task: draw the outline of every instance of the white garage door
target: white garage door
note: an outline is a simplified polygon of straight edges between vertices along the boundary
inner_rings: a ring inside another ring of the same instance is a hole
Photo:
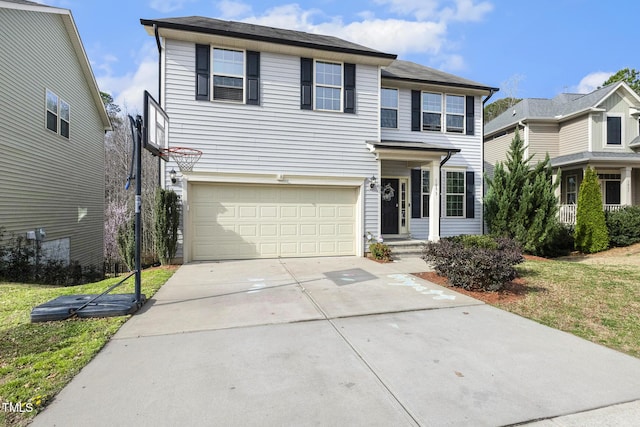
[[[208,260],[347,255],[356,255],[356,211],[357,189],[337,187],[283,186],[223,184],[193,184],[190,191],[191,237],[192,259],[196,261]]]

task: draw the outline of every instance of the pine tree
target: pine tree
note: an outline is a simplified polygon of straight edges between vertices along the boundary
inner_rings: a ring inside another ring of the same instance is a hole
[[[555,193],[558,183],[552,183],[552,172],[548,155],[532,169],[530,165],[531,157],[525,159],[525,147],[517,128],[507,156],[506,162],[496,164],[493,179],[486,177],[488,191],[485,200],[485,218],[491,234],[497,236],[506,236],[516,239],[527,253],[541,254],[550,243],[557,228],[557,200]]]
[[[607,249],[609,244],[609,237],[605,219],[599,182],[597,174],[592,168],[588,167],[581,184],[579,190],[576,218],[575,236],[575,245],[577,249],[584,253],[594,253]]]

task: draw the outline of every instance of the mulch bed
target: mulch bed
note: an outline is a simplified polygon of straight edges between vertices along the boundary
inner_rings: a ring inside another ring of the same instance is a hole
[[[459,287],[450,286],[446,277],[440,276],[434,272],[424,272],[420,273],[414,273],[414,275],[423,279],[444,287],[447,287],[456,292],[467,295],[484,302],[488,304],[505,303],[509,303],[517,301],[523,298],[529,291],[526,281],[521,278],[517,278],[506,284],[500,291],[469,291]]]

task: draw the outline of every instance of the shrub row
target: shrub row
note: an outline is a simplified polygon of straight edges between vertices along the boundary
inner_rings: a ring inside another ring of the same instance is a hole
[[[452,238],[444,238],[437,242],[430,242],[425,245],[422,258],[428,263],[432,264],[436,273],[447,278],[450,284],[468,290],[476,290],[495,291],[501,289],[504,285],[517,277],[517,272],[513,266],[523,261],[522,250],[515,240],[507,238],[493,238],[489,236],[457,236]]]
[[[606,222],[609,233],[610,243],[611,246],[626,246],[640,242],[640,206],[626,206],[616,211],[608,212],[606,216]]]
[[[0,229],[0,280],[12,282],[38,283],[62,286],[70,286],[97,281],[103,279],[103,271],[94,265],[83,267],[76,260],[69,263],[54,259],[42,260],[39,247],[21,236],[15,237],[7,241],[3,241],[3,233]]]

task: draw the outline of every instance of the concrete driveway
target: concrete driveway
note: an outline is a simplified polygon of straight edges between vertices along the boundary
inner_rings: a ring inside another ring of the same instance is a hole
[[[347,257],[198,263],[182,266],[137,315],[133,316],[97,356],[35,420],[33,425],[152,426],[194,425],[201,426],[307,426],[395,426],[410,425],[493,426],[532,422],[542,426],[575,425],[635,425],[640,416],[640,360],[543,326],[407,274],[425,270],[425,263],[417,258],[384,265],[361,258]]]

